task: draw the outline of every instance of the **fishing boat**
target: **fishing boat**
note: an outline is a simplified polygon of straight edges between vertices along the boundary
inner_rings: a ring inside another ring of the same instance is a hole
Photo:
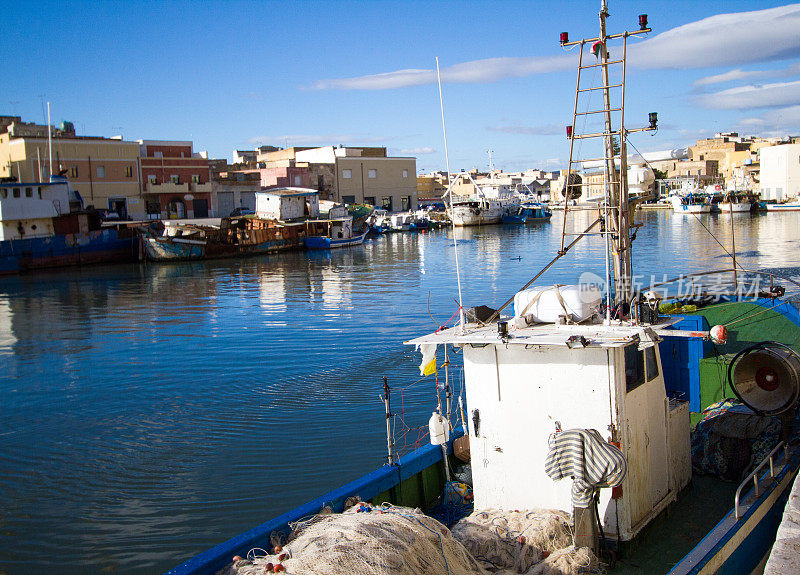
[[[512,209],[510,213],[502,216],[502,223],[507,224],[523,224],[550,220],[552,213],[544,204],[532,203],[526,203],[515,209]]]
[[[782,203],[765,203],[766,210],[770,212],[785,211],[800,211],[800,201],[789,201]]]
[[[800,463],[800,444],[796,430],[800,377],[800,358],[792,346],[800,342],[800,313],[785,301],[773,275],[744,301],[741,291],[719,294],[712,304],[708,288],[688,296],[669,292],[668,285],[702,278],[702,274],[684,275],[641,290],[634,289],[631,250],[638,227],[633,221],[637,199],[627,194],[626,139],[630,133],[656,130],[658,116],[651,112],[647,128],[626,128],[623,120],[627,38],[650,32],[645,14],[639,17],[640,30],[622,34],[606,34],[607,4],[602,0],[599,37],[572,42],[562,33],[561,46],[579,48],[578,94],[587,90],[580,72],[600,67],[606,129],[598,134],[577,134],[582,115],[577,97],[570,131],[570,172],[582,161],[573,155],[575,139],[601,138],[605,156],[605,197],[594,220],[573,240],[563,224],[560,248],[550,262],[500,306],[464,309],[459,288],[458,322],[405,342],[422,351],[421,374],[432,376],[443,369],[445,390],[453,374],[451,359],[462,357],[466,410],[451,419],[450,398],[438,405],[429,422],[430,444],[398,459],[394,448],[391,390],[384,379],[387,465],[231,539],[171,570],[171,574],[282,572],[297,573],[335,572],[484,574],[488,572],[587,573],[750,573],[764,563]],[[585,281],[572,286],[533,284],[587,235],[600,233],[605,243],[607,281]],[[451,478],[454,457],[471,463],[470,491]],[[621,66],[619,105],[611,102],[609,67]],[[735,267],[712,272],[732,276],[735,289],[744,286],[746,270]],[[411,508],[430,510],[441,523]],[[585,63],[590,46],[598,63]],[[611,62],[607,46],[619,42]]]
[[[479,197],[468,199],[454,200],[450,210],[450,214],[453,224],[457,226],[470,226],[494,224],[500,223],[505,209],[502,203],[498,200],[493,200]]]
[[[670,201],[675,214],[689,214],[710,213],[712,209],[712,204],[709,197],[703,193],[696,192],[683,195],[674,194],[670,196]]]
[[[352,216],[327,220],[311,220],[306,223],[306,230],[305,245],[307,249],[323,250],[361,245],[366,237],[369,228],[365,226],[359,231],[354,232],[352,225]]]
[[[367,218],[366,222],[369,227],[369,233],[376,235],[380,235],[392,232],[390,221],[390,216],[386,209],[374,209],[370,216]]]
[[[723,213],[748,213],[753,209],[754,203],[752,197],[748,194],[744,192],[739,192],[733,191],[726,194],[721,202],[717,203],[719,210]]]
[[[203,259],[206,254],[206,239],[202,229],[189,225],[163,225],[159,226],[151,225],[149,226],[141,226],[137,228],[141,243],[148,260],[161,262]]]
[[[124,223],[105,227],[98,211],[84,209],[82,200],[64,176],[52,175],[49,182],[26,182],[8,181],[0,182],[0,275],[23,272],[46,268],[136,260],[136,233]]]

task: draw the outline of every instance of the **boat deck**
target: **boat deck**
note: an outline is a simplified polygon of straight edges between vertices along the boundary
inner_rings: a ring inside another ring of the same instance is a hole
[[[795,479],[783,516],[782,521],[778,529],[777,536],[764,571],[764,575],[789,575],[800,574],[800,475]]]
[[[690,484],[678,497],[677,501],[670,506],[639,535],[635,541],[621,546],[616,566],[607,572],[614,575],[647,575],[668,573],[686,554],[693,549],[732,508],[737,485],[711,476],[695,476]]]

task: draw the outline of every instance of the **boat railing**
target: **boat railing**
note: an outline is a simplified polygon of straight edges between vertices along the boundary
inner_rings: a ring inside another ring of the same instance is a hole
[[[754,494],[757,499],[759,495],[760,483],[758,474],[760,470],[768,464],[770,469],[769,473],[771,479],[775,479],[775,455],[782,447],[784,452],[784,462],[788,464],[788,446],[784,441],[780,441],[773,449],[761,462],[742,482],[736,490],[734,504],[734,514],[737,521],[740,517],[739,508],[740,504],[741,492],[749,483],[752,478],[754,489]]]

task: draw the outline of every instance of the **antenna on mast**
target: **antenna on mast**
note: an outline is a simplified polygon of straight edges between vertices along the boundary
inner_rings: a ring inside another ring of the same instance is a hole
[[[457,242],[453,212],[452,190],[451,190],[449,157],[447,144],[444,112],[442,90],[438,55],[436,59],[437,78],[440,102],[446,162],[448,187],[446,193],[450,195],[450,214],[453,227],[453,238],[459,298],[459,330],[462,331],[465,323],[462,294]]]

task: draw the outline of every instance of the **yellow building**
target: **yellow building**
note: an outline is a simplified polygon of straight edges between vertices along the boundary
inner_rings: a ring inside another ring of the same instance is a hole
[[[139,143],[114,139],[60,135],[52,138],[52,171],[57,174],[63,171],[75,189],[79,192],[87,206],[92,205],[99,209],[110,209],[123,217],[128,216],[136,219],[144,216],[144,203],[141,196],[140,176],[138,167]],[[47,133],[47,126],[34,126],[44,130],[35,130],[28,123],[25,130],[15,130],[12,123],[5,133],[0,134],[0,177],[13,177],[26,182],[49,181],[49,153]]]

